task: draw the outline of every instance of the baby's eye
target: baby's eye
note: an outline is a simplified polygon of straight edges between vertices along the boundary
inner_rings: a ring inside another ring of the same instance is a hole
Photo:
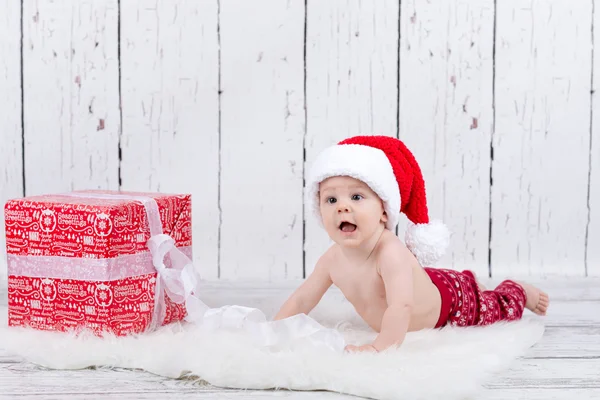
[[[352,196],[352,200],[357,201],[363,198],[362,195],[358,194],[355,194]]]
[[[326,200],[327,203],[332,204],[336,203],[337,199],[334,197],[328,197]]]

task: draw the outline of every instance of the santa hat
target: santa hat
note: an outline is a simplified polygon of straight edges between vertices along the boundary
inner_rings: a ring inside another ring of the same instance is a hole
[[[423,266],[431,266],[441,258],[449,244],[449,231],[441,221],[430,221],[428,213],[424,180],[419,166],[413,155],[401,140],[386,136],[357,136],[344,140],[320,153],[312,166],[307,182],[308,200],[320,222],[319,195],[319,183],[332,176],[349,176],[364,182],[382,199],[388,219],[385,228],[394,229],[399,220],[399,213],[404,213],[410,222],[409,226],[405,234],[405,244]]]

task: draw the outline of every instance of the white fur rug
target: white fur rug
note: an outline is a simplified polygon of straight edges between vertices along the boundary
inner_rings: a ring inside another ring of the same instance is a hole
[[[343,354],[297,342],[288,348],[270,349],[255,348],[246,338],[235,332],[205,332],[193,327],[176,324],[162,328],[155,333],[133,337],[100,339],[93,336],[74,338],[65,334],[10,328],[6,326],[6,307],[0,308],[0,346],[31,362],[55,369],[76,369],[94,366],[143,369],[149,372],[171,378],[178,378],[184,375],[194,375],[218,387],[256,389],[284,388],[298,390],[326,390],[377,399],[409,398],[413,399],[440,398],[448,400],[474,396],[493,375],[507,369],[516,358],[522,355],[542,337],[545,327],[529,312],[526,318],[519,322],[482,328],[451,328],[410,333],[401,349],[377,354]],[[335,327],[343,333],[347,343],[361,344],[373,339],[376,335],[365,326],[342,297],[328,294],[311,315],[325,326]],[[280,304],[264,305],[264,299],[242,298],[240,293],[233,304],[262,308],[269,317]]]

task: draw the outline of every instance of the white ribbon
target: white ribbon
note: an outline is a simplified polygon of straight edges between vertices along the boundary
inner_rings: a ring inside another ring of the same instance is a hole
[[[192,261],[182,252],[175,245],[175,240],[167,234],[162,233],[153,236],[148,240],[147,245],[152,255],[152,262],[157,272],[158,278],[156,283],[155,296],[155,303],[154,314],[151,322],[150,331],[156,329],[164,318],[164,290],[172,301],[178,304],[186,303],[186,309],[188,314],[186,320],[190,318],[200,318],[208,308],[204,303],[193,300],[197,298],[193,295],[198,283],[197,276]],[[169,268],[164,264],[167,257],[171,262],[171,267]]]
[[[152,331],[158,328],[164,319],[165,313],[164,293],[166,292],[171,300],[179,305],[185,303],[187,314],[185,320],[209,330],[232,330],[245,332],[257,346],[266,347],[287,346],[299,341],[308,341],[311,345],[324,346],[335,351],[343,351],[345,344],[343,337],[337,330],[326,328],[305,314],[300,314],[277,321],[267,321],[265,314],[259,309],[236,305],[230,305],[212,309],[197,297],[199,279],[191,259],[176,247],[174,238],[164,233],[157,204],[153,198],[142,196],[135,196],[93,192],[74,192],[62,194],[67,196],[100,199],[120,199],[141,202],[145,208],[151,233],[151,237],[147,243],[157,275],[154,312],[148,331]]]

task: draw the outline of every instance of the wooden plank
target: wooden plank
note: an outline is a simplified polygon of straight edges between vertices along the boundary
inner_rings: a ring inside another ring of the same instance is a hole
[[[221,87],[222,91],[221,112],[221,195],[222,224],[220,248],[221,278],[265,280],[302,277],[302,166],[304,118],[304,96],[303,91],[304,3],[264,0],[251,2],[244,1],[222,2],[220,10]]]
[[[516,399],[539,400],[564,400],[570,398],[575,398],[579,400],[597,400],[600,396],[600,389],[578,388],[516,388],[504,387],[502,388],[495,388],[486,392],[479,398],[483,400],[497,400]]]
[[[491,245],[492,268],[494,275],[565,275],[584,276],[585,234],[588,217],[587,205],[590,121],[590,101],[592,2],[583,3],[577,7],[568,2],[526,2],[513,0],[497,2],[496,71],[495,89],[496,121],[493,142],[492,230]]]
[[[51,193],[75,189],[118,189],[118,154],[117,149],[119,125],[118,66],[118,0],[96,0],[55,2],[48,0],[31,1],[25,0],[23,4],[23,37],[24,121],[26,189],[27,194]]]
[[[307,18],[306,61],[307,127],[305,142],[306,152],[306,174],[319,152],[345,138],[361,134],[367,135],[371,134],[397,136],[398,30],[399,2],[390,0],[375,2],[362,2],[353,0],[344,2],[308,1]],[[310,209],[305,208],[306,233],[304,246],[306,276],[311,273],[320,255],[333,243],[320,225]]]
[[[178,379],[170,379],[143,371],[117,368],[94,368],[74,370],[58,370],[48,369],[29,363],[3,363],[0,359],[0,385],[3,389],[3,394],[21,398],[34,397],[39,399],[50,398],[45,396],[58,396],[68,398],[77,398],[82,395],[104,398],[147,398],[151,396],[163,398],[173,398],[177,395],[186,398],[194,394],[209,398],[222,396],[226,394],[235,397],[265,398],[271,397],[315,398],[308,393],[319,393],[330,396],[325,392],[292,392],[287,390],[277,391],[268,390],[262,391],[252,391],[223,389],[209,385],[205,382],[194,377]]]
[[[592,115],[591,128],[589,137],[590,143],[589,164],[589,182],[587,231],[586,254],[586,271],[588,276],[600,276],[600,246],[597,245],[600,243],[600,102],[598,98],[600,94],[600,28],[600,12],[595,8],[593,15],[593,40],[594,48],[592,78],[592,100],[591,109]]]
[[[531,388],[540,389],[545,388],[600,389],[600,359],[533,359],[519,360],[508,370],[493,377],[491,382],[484,385],[489,388]]]
[[[93,393],[93,398],[104,399],[135,400],[154,399],[168,400],[191,399],[198,399],[199,395],[203,399],[207,400],[229,398],[254,399],[277,398],[283,398],[296,400],[305,399],[334,399],[338,400],[347,399],[356,399],[356,397],[327,392],[294,392],[285,390],[271,391],[246,391],[210,390],[198,389],[195,391],[186,393],[158,391],[147,393],[131,393],[127,394],[119,393]],[[31,395],[15,395],[15,398],[20,399],[53,400],[57,398],[52,395],[40,395],[35,394]],[[61,393],[59,399],[66,399],[70,400],[83,399],[89,399],[90,394],[66,393]]]
[[[6,268],[5,249],[4,206],[7,199],[22,196],[23,192],[22,143],[22,134],[21,113],[22,109],[21,84],[21,71],[20,40],[21,32],[20,28],[21,14],[20,3],[13,0],[0,0],[0,9],[3,10],[0,17],[0,76],[0,104],[0,126],[2,138],[0,149],[0,211],[0,288],[6,287],[7,272]]]
[[[86,394],[76,393],[60,393],[60,397],[56,397],[52,394],[14,394],[14,398],[22,400],[25,399],[48,400],[53,399],[84,400],[89,399],[91,394],[96,399],[142,400],[149,399],[173,400],[186,399],[197,399],[200,397],[207,400],[230,398],[251,399],[282,398],[295,400],[308,399],[333,399],[337,400],[350,399],[348,400],[356,399],[356,397],[321,391],[305,392],[290,391],[285,389],[269,391],[241,390],[228,390],[196,388],[196,390],[188,392],[181,393],[177,391],[168,392],[164,390],[157,390],[152,392],[142,393],[138,392],[128,393],[115,393],[103,392]]]
[[[188,398],[201,396],[205,398],[222,398],[226,396],[246,398],[314,398],[319,393],[327,397],[332,397],[333,393],[322,392],[294,392],[286,390],[276,391],[269,390],[261,391],[227,390],[207,385],[204,381],[199,381],[195,379],[169,379],[142,371],[103,368],[76,370],[52,370],[41,368],[32,364],[0,364],[0,384],[3,389],[3,394],[12,398],[27,398],[46,399],[58,397],[72,399],[81,397],[133,399],[154,398]],[[351,398],[349,395],[335,398]]]
[[[219,178],[219,146],[218,125],[219,121],[218,74],[217,2],[155,1],[121,2],[121,56],[123,117],[121,183],[122,190],[134,190],[188,193],[192,194],[194,261],[204,279],[215,279],[218,274],[218,240],[219,218],[218,194]]]
[[[3,389],[3,393],[10,395],[19,395],[77,393],[93,394],[102,392],[118,394],[146,393],[156,391],[176,391],[180,393],[197,391],[193,386],[185,381],[168,379],[142,371],[124,370],[114,370],[106,368],[74,370],[53,370],[42,368],[29,363],[21,364],[0,364],[0,385]]]
[[[548,310],[547,316],[542,319],[547,326],[592,326],[596,327],[600,326],[600,318],[598,311],[600,308],[600,302],[596,301],[582,301],[578,302],[554,302]]]
[[[535,345],[528,353],[526,358],[600,358],[600,317],[596,317],[595,325],[587,326],[567,326],[559,325],[546,327],[542,340]],[[597,303],[597,307],[600,307],[600,303]],[[591,309],[587,311],[593,312]]]
[[[493,120],[493,95],[491,82],[493,78],[493,44],[494,0],[470,0],[443,2],[432,2],[424,0],[402,1],[400,60],[400,137],[412,151],[419,163],[425,178],[430,218],[442,220],[453,233],[448,251],[438,265],[445,268],[470,269],[483,276],[488,276],[489,216],[489,185],[490,145]],[[405,226],[398,233],[403,237]]]
[[[13,364],[18,363],[23,361],[22,359],[12,355],[13,354],[2,354],[1,351],[3,350],[0,350],[0,364]]]
[[[141,371],[102,368],[77,370],[48,370],[29,363],[22,364],[0,364],[0,380],[5,394],[14,395],[68,394],[72,393],[87,394],[105,393],[113,395],[120,394],[178,393],[182,395],[192,393],[214,392],[228,393],[235,395],[240,392],[233,390],[221,390],[217,388],[199,386],[197,381],[182,379],[168,379]],[[508,369],[496,375],[484,386],[489,389],[520,388],[551,389],[600,389],[600,382],[597,378],[600,371],[600,359],[558,359],[522,359],[517,361]],[[255,391],[255,394],[276,394],[272,391]]]

